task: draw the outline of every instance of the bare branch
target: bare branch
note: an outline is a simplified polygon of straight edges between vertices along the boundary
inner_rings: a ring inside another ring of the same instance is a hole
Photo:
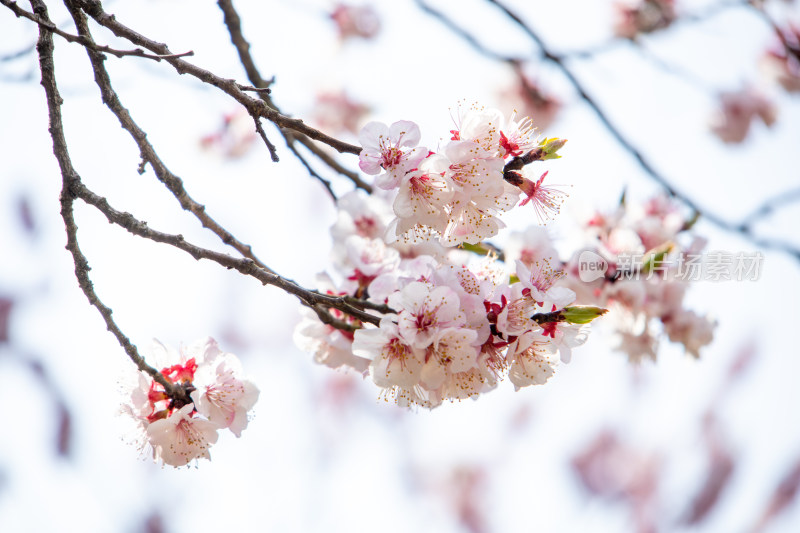
[[[283,115],[259,99],[252,98],[239,88],[239,84],[235,80],[223,78],[207,70],[203,69],[180,58],[173,57],[165,59],[180,74],[188,74],[203,82],[218,88],[232,97],[241,104],[252,114],[257,114],[274,123],[278,126],[296,131],[330,146],[339,152],[358,155],[361,151],[361,147],[336,139],[307,125],[301,119],[294,119]],[[152,40],[120,23],[114,16],[105,12],[99,0],[77,0],[77,4],[93,19],[116,35],[157,54],[166,56],[172,54],[167,45]]]
[[[279,162],[279,158],[276,151],[276,148],[272,142],[268,138],[261,124],[258,116],[256,116],[252,118],[254,119],[255,127],[257,132],[264,142],[270,154],[271,158],[273,162]]]
[[[251,83],[256,87],[267,92],[261,94],[262,98],[269,107],[281,112],[269,96],[269,87],[274,81],[274,77],[269,80],[264,79],[257,68],[250,52],[250,45],[244,36],[241,27],[241,19],[231,0],[218,0],[218,4],[224,16],[224,21],[230,35],[232,44],[236,47],[239,58]],[[294,133],[284,129],[280,129],[290,149],[300,160],[314,178],[320,180],[331,196],[335,199],[330,183],[320,177],[299,153],[294,145],[295,141],[299,142],[305,146],[316,156],[332,169],[348,178],[359,188],[371,193],[373,188],[361,179],[358,173],[348,170],[305,135]]]
[[[749,214],[745,218],[741,224],[741,228],[748,229],[761,219],[765,218],[782,207],[789,204],[800,201],[800,187],[789,191],[786,191],[767,200]]]
[[[369,302],[363,302],[358,306],[341,297],[324,294],[303,288],[295,282],[257,265],[251,258],[236,258],[226,254],[200,247],[186,241],[182,235],[169,234],[152,229],[144,222],[137,219],[129,213],[116,210],[108,203],[107,199],[94,193],[78,180],[70,183],[69,193],[98,209],[106,217],[109,222],[115,224],[140,237],[172,246],[187,253],[197,260],[204,259],[212,261],[228,269],[236,270],[242,274],[253,277],[263,284],[277,287],[297,297],[304,304],[312,308],[319,306],[337,309],[361,321],[378,325],[379,317],[362,311],[359,307],[370,307]]]
[[[328,193],[331,198],[336,202],[337,198],[332,188],[330,181],[325,179],[314,170],[302,154],[298,152],[294,142],[289,141],[290,137],[287,136],[287,145],[289,148],[307,170],[311,176],[321,182],[321,183]]]
[[[98,52],[111,54],[119,58],[127,56],[132,56],[152,59],[156,61],[160,61],[164,59],[185,57],[194,55],[194,51],[190,51],[178,54],[171,54],[159,55],[149,54],[139,48],[132,50],[120,50],[111,48],[105,45],[100,45],[86,40],[81,36],[77,36],[66,32],[58,28],[55,24],[21,8],[13,0],[0,0],[0,3],[6,6],[18,17],[24,17],[34,22],[52,32],[62,37],[69,42],[81,44]],[[28,52],[31,48],[27,48],[9,57],[21,56]]]
[[[538,34],[515,13],[498,0],[486,0],[502,11],[531,38],[539,48],[544,59],[554,64],[564,75],[575,89],[581,98],[595,114],[608,131],[624,150],[628,152],[651,179],[663,187],[669,195],[675,198],[716,226],[726,231],[739,234],[755,245],[784,252],[800,260],[800,249],[786,241],[761,237],[754,234],[751,228],[752,220],[746,224],[730,222],[717,214],[703,209],[691,196],[679,190],[649,162],[631,140],[625,137],[598,103],[586,90],[584,86],[571,70],[565,57],[557,54],[547,46]],[[457,25],[444,14],[427,7],[428,11],[434,13],[436,17],[460,35],[467,33],[460,29],[456,30]],[[468,40],[474,46],[477,41]],[[513,61],[508,58],[501,58],[507,61]],[[730,5],[745,5],[739,3]]]
[[[251,259],[262,268],[271,270],[255,256],[251,246],[241,242],[209,215],[205,212],[205,206],[195,201],[186,191],[180,178],[170,171],[156,153],[154,148],[147,139],[147,135],[133,120],[128,111],[121,103],[111,84],[110,78],[103,64],[104,56],[87,47],[87,51],[93,69],[96,83],[100,90],[103,101],[117,118],[124,129],[129,132],[139,148],[143,162],[149,163],[160,181],[170,190],[184,210],[191,212],[203,225],[214,233],[226,244],[231,246],[244,256]],[[65,3],[73,16],[80,35],[89,42],[93,42],[86,18],[74,2],[67,0]],[[143,170],[142,164],[139,170]]]
[[[36,48],[36,44],[32,44],[16,51],[2,55],[0,55],[0,62],[6,62],[15,60],[25,56],[34,52]]]
[[[67,233],[67,249],[72,255],[78,284],[91,304],[98,310],[106,324],[108,330],[114,335],[129,357],[140,370],[147,373],[157,382],[161,384],[170,396],[178,397],[186,392],[181,388],[175,386],[154,368],[148,365],[138,352],[137,348],[120,329],[112,318],[112,310],[103,304],[96,293],[88,273],[90,269],[88,261],[80,249],[77,238],[77,227],[73,214],[74,195],[72,191],[73,184],[80,184],[80,179],[71,162],[64,134],[60,107],[63,101],[57,87],[53,57],[54,45],[51,31],[44,25],[40,25],[40,36],[37,46],[42,76],[41,82],[45,90],[49,114],[50,132],[53,143],[53,150],[60,167],[62,176],[61,213]],[[31,0],[33,11],[44,21],[49,22],[46,5],[40,0]]]
[[[296,140],[314,154],[318,158],[335,171],[350,179],[357,187],[371,194],[373,190],[371,185],[362,180],[359,174],[344,167],[335,159],[321,147],[317,145],[310,139],[303,135],[292,135]]]
[[[217,2],[220,9],[223,13],[225,26],[226,26],[230,35],[232,44],[236,47],[241,63],[244,68],[248,78],[255,87],[268,89],[275,79],[265,80],[260,74],[250,53],[250,45],[244,36],[241,27],[241,19],[233,5],[232,0],[218,0]],[[272,107],[275,108],[274,104],[270,101],[266,102]]]

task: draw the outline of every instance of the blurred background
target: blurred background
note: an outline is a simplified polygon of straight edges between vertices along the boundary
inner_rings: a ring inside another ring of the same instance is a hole
[[[800,202],[800,74],[797,2],[657,1],[624,4],[598,0],[507,0],[506,4],[536,35],[532,36],[491,1],[479,0],[417,2],[409,0],[346,5],[317,0],[260,2],[236,0],[254,57],[264,77],[276,76],[271,95],[282,110],[350,143],[366,121],[415,120],[428,147],[449,139],[454,107],[462,100],[531,115],[544,135],[568,138],[562,159],[545,163],[553,182],[571,186],[560,217],[546,227],[566,260],[586,212],[614,210],[624,190],[628,202],[641,202],[663,189],[634,157],[637,150],[673,188],[703,212],[694,229],[713,250],[764,254],[758,281],[695,282],[686,296],[689,308],[718,320],[714,341],[695,359],[664,339],[656,361],[632,366],[599,320],[588,340],[545,386],[515,391],[507,384],[475,400],[409,411],[383,401],[372,381],[317,365],[291,341],[301,306],[285,293],[165,246],[131,236],[82,203],[75,204],[80,244],[90,263],[95,289],[131,341],[143,348],[155,338],[172,347],[210,335],[238,357],[261,392],[254,417],[240,439],[225,433],[211,451],[212,459],[180,470],[156,465],[127,442],[120,389],[135,369],[77,286],[59,212],[60,173],[53,155],[35,50],[36,26],[0,8],[0,413],[0,531],[195,532],[215,529],[272,531],[599,532],[800,532],[800,385],[800,351],[795,334],[800,317]],[[192,196],[275,271],[308,287],[328,267],[335,208],[323,186],[291,155],[274,129],[266,129],[282,160],[273,164],[243,111],[223,93],[149,59],[110,57],[106,63],[121,100]],[[232,254],[177,203],[149,170],[138,175],[139,151],[101,102],[83,47],[56,38],[56,66],[71,157],[86,185],[151,226],[208,247]],[[105,5],[120,21],[178,52],[195,51],[189,61],[228,78],[247,81],[216,4],[191,0],[116,0]],[[64,7],[49,1],[52,19],[68,32],[75,30]],[[316,164],[339,196],[353,183]],[[511,229],[524,229],[533,219],[522,209],[505,219]],[[101,28],[92,28],[99,43],[132,48]],[[737,226],[766,202],[767,207],[745,230]],[[357,169],[355,156],[340,156],[345,167]]]

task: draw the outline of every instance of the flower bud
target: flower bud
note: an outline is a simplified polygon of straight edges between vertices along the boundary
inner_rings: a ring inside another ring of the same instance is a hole
[[[539,142],[539,147],[543,149],[545,154],[542,160],[556,159],[562,157],[556,153],[564,146],[567,141],[566,139],[552,138],[546,138]]]
[[[562,317],[563,315],[565,321],[574,324],[586,324],[607,313],[609,310],[600,307],[576,305],[565,307],[561,312]]]

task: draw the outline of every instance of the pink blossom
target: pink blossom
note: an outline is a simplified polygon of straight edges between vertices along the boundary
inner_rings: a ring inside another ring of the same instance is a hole
[[[505,260],[507,264],[514,264],[518,259],[530,268],[534,263],[547,261],[554,265],[558,260],[558,254],[555,248],[548,232],[544,227],[536,226],[531,226],[523,232],[515,232],[511,234],[509,240],[504,249]]]
[[[489,158],[496,157],[501,154],[500,137],[501,128],[504,121],[503,117],[499,110],[473,104],[465,110],[459,106],[455,120],[457,129],[451,131],[453,141],[465,141],[474,144],[476,148],[474,157],[481,158]]]
[[[544,185],[543,182],[548,173],[547,170],[534,182],[520,174],[521,182],[519,187],[525,196],[519,204],[521,206],[531,203],[538,219],[540,223],[553,218],[560,212],[560,207],[564,200],[569,195],[554,186],[548,185]]]
[[[536,129],[531,118],[526,116],[519,120],[515,120],[517,113],[513,113],[507,124],[502,129],[500,133],[500,139],[501,155],[504,157],[515,156],[520,156],[534,148],[538,145],[537,138],[535,134]]]
[[[416,348],[425,348],[431,344],[441,329],[452,327],[462,327],[465,322],[465,316],[460,310],[460,302],[457,294],[451,288],[443,286],[432,288],[427,284],[420,282],[413,282],[389,297],[389,306],[398,311],[398,329],[403,338],[411,345]]]
[[[665,329],[671,341],[683,344],[685,350],[695,358],[699,358],[699,349],[709,344],[713,339],[713,331],[716,325],[715,321],[703,316],[698,315],[695,311],[681,309],[664,320]]]
[[[389,318],[384,318],[379,329],[360,329],[355,332],[353,347],[353,353],[358,356],[372,360],[369,370],[373,380],[378,386],[386,388],[398,387],[409,389],[418,384],[423,363],[423,352],[410,345],[401,335],[397,327]]]
[[[429,390],[434,390],[440,388],[448,378],[449,375],[467,371],[475,367],[477,363],[478,350],[473,344],[477,336],[474,330],[463,328],[447,328],[439,332],[434,342],[428,349],[426,355],[426,361],[422,369],[421,376],[422,385]]]
[[[427,156],[427,149],[417,146],[420,139],[420,132],[418,127],[415,123],[408,121],[398,121],[389,126],[379,122],[370,122],[363,127],[359,135],[359,141],[363,148],[359,157],[359,166],[365,173],[374,175],[386,171],[376,179],[376,185],[383,189],[395,189],[406,173],[415,168],[423,158]]]
[[[537,341],[539,342],[533,342],[523,349],[513,355],[513,361],[510,366],[509,371],[509,378],[516,390],[531,385],[540,385],[545,383],[554,375],[557,362],[553,355],[550,346],[545,342]]]
[[[188,403],[167,418],[155,421],[147,427],[147,434],[154,451],[154,458],[174,467],[184,466],[194,459],[201,458],[211,459],[208,448],[218,440],[217,425],[207,420],[192,417],[193,405]]]
[[[191,394],[196,410],[219,428],[229,428],[237,437],[241,437],[241,432],[248,425],[248,413],[257,401],[259,394],[258,388],[251,382],[241,377],[242,372],[239,360],[233,354],[224,353],[207,362],[198,369],[193,383],[196,388]]]

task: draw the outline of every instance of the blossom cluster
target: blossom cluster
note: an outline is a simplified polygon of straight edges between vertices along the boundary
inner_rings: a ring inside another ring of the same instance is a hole
[[[361,131],[361,169],[376,176],[377,191],[368,197],[355,191],[339,199],[339,217],[331,232],[334,239],[333,261],[339,282],[329,275],[320,275],[320,290],[329,294],[353,296],[371,304],[377,325],[362,322],[336,310],[330,310],[336,325],[309,311],[294,335],[300,347],[313,352],[317,362],[334,368],[349,367],[366,374],[399,404],[434,407],[445,401],[474,397],[495,387],[506,375],[516,388],[545,383],[553,374],[559,362],[569,362],[573,348],[586,342],[588,323],[605,312],[603,308],[573,306],[576,295],[571,289],[555,285],[563,276],[558,263],[517,261],[512,274],[494,255],[484,256],[465,251],[463,247],[478,247],[504,225],[497,215],[519,204],[532,203],[542,217],[558,212],[559,193],[542,185],[543,176],[534,181],[526,176],[526,163],[551,158],[565,142],[551,139],[536,140],[531,119],[504,121],[499,112],[474,107],[460,117],[449,142],[439,154],[419,145],[419,127],[405,120],[390,125],[372,122]]]
[[[137,383],[127,391],[128,401],[122,405],[122,411],[134,420],[136,427],[135,440],[142,450],[149,446],[155,460],[177,467],[185,465],[197,458],[210,458],[208,448],[218,440],[218,431],[227,428],[239,438],[248,423],[248,413],[258,399],[259,391],[254,384],[243,378],[240,362],[235,355],[221,351],[213,338],[207,338],[175,351],[155,341],[151,349],[148,359],[158,364],[165,379],[176,389],[186,394],[172,394],[147,374],[139,371]]]
[[[688,286],[688,279],[678,270],[693,260],[705,246],[705,240],[692,234],[690,230],[694,221],[686,216],[675,201],[665,196],[657,196],[641,204],[622,202],[612,213],[596,213],[586,221],[585,228],[588,244],[581,252],[575,254],[566,265],[566,270],[575,275],[565,278],[569,286],[577,292],[577,302],[590,302],[610,309],[611,321],[619,338],[618,348],[626,353],[634,363],[646,358],[655,360],[661,331],[673,342],[682,344],[686,352],[699,358],[699,350],[712,341],[715,320],[685,308],[683,302]],[[581,258],[588,251],[605,262],[604,274],[590,280],[576,281],[582,267]],[[632,256],[641,258],[640,262],[631,261]]]
[[[393,203],[394,219],[387,234],[388,243],[397,240],[410,245],[437,239],[442,246],[451,247],[466,243],[476,244],[496,235],[504,225],[498,216],[518,204],[521,192],[526,194],[523,204],[531,200],[545,218],[557,213],[562,197],[542,185],[544,175],[535,181],[525,176],[527,162],[558,157],[556,153],[565,142],[557,139],[538,140],[531,118],[516,120],[513,115],[507,122],[498,110],[473,107],[458,117],[457,129],[451,130],[451,140],[438,154],[420,145],[419,127],[411,121],[399,121],[389,126],[373,121],[364,127],[359,136],[363,149],[360,155],[360,168],[367,174],[376,175],[375,184],[378,188],[396,193]],[[515,159],[520,162],[519,171],[509,169],[508,164]]]

